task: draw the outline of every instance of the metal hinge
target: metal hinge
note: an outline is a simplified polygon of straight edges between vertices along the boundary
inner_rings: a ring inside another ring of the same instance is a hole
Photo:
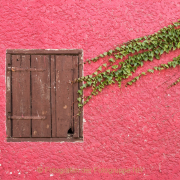
[[[44,71],[47,69],[43,69],[29,68],[24,68],[12,67],[8,67],[8,71]]]
[[[34,121],[34,119],[38,120],[42,120],[46,119],[46,116],[8,116],[8,119],[12,119],[21,120],[28,120],[33,119]]]

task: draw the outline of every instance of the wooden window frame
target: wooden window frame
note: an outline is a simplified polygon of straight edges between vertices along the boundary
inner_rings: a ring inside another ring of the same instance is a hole
[[[79,77],[83,77],[83,57],[82,59],[83,54],[83,50],[79,49],[63,50],[55,49],[51,50],[47,49],[34,49],[30,50],[26,49],[8,49],[6,52],[6,136],[7,142],[24,142],[22,141],[29,142],[82,142],[83,140],[83,109],[79,119],[79,124],[78,129],[79,127],[79,133],[78,137],[73,137],[73,136],[65,138],[61,138],[57,137],[53,138],[53,137],[44,138],[40,137],[36,138],[31,137],[25,138],[27,137],[12,137],[12,119],[9,119],[10,115],[9,112],[11,112],[12,108],[12,78],[11,80],[12,75],[12,71],[8,70],[10,69],[12,65],[12,61],[11,59],[12,55],[62,55],[74,55],[78,56],[78,61]],[[79,89],[82,84],[83,83],[78,83],[78,87]],[[49,102],[52,103],[52,101]],[[50,61],[52,60],[51,58]]]

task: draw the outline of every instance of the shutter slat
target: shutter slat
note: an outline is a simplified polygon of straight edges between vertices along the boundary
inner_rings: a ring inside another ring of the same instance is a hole
[[[56,69],[55,64],[56,66],[55,57],[54,55],[51,55],[51,109],[52,113],[51,111],[52,117],[52,137],[57,137],[57,128],[56,113],[56,95],[55,97],[56,93]]]
[[[70,82],[71,80],[72,82],[72,56],[58,55],[56,57],[56,111],[57,131],[57,137],[67,137],[68,130],[71,128],[72,122],[72,111],[73,111],[72,107],[72,103],[73,97],[72,99],[73,91],[72,86]]]
[[[7,116],[10,115],[11,115],[11,73],[12,72],[8,71],[8,66],[11,66],[11,56],[12,55],[8,54],[6,56],[6,124],[7,130],[6,128],[7,137],[11,137],[11,121],[9,121]]]
[[[46,71],[40,72],[35,71],[31,72],[32,93],[32,116],[46,116],[46,120],[32,120],[32,137],[51,137],[51,120],[50,101],[50,59],[48,55],[31,55],[31,68],[44,69],[46,69]]]
[[[30,72],[24,71],[21,71],[17,72],[12,72],[12,117],[13,115],[18,116],[30,116]],[[31,120],[14,120],[16,119],[12,120],[13,136],[14,137],[31,137]],[[29,55],[25,55],[19,56],[21,55],[12,55],[12,65],[13,67],[22,68],[30,68],[30,57]]]
[[[73,84],[73,103],[74,101],[73,105],[74,111],[73,117],[74,125],[74,133],[73,137],[74,137],[78,138],[79,136],[79,116],[77,116],[78,112],[78,103],[77,101],[78,95],[77,91],[78,93],[78,83],[74,83],[76,84]],[[73,56],[73,80],[76,79],[78,79],[78,67],[79,69],[78,62],[78,56]]]
[[[83,75],[83,61],[82,54],[80,54],[78,55],[79,63],[79,77],[82,77]],[[80,122],[80,128],[79,126],[80,130],[80,137],[83,137],[83,108],[81,109]],[[80,88],[83,84],[81,81],[79,84],[79,90]]]

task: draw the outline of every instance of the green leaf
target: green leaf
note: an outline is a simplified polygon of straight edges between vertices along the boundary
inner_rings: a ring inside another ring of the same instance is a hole
[[[132,81],[131,81],[126,84],[131,85],[132,85]]]
[[[113,51],[111,50],[107,53],[112,54]]]
[[[108,55],[107,54],[107,52],[103,53],[104,56]]]
[[[104,57],[103,54],[98,55],[101,57]]]
[[[78,103],[78,107],[82,107],[83,105],[80,103]]]
[[[124,49],[126,46],[124,45],[120,47]]]
[[[116,50],[120,51],[121,50],[120,47],[116,47]]]
[[[78,90],[78,94],[82,95],[83,91],[82,90]]]
[[[83,84],[80,88],[81,89],[83,89],[87,87],[87,84]]]
[[[178,50],[180,47],[180,41],[177,46]]]
[[[153,57],[152,58],[151,56],[147,58],[151,61],[153,60]]]
[[[157,68],[159,71],[165,69],[163,68],[159,67]]]
[[[119,58],[122,59],[123,57],[123,55],[119,55]]]
[[[120,53],[125,56],[126,55],[126,51],[121,51]]]
[[[162,55],[164,51],[163,49],[160,49],[160,55]]]
[[[92,74],[96,75],[98,74],[98,73],[97,71]]]
[[[176,64],[173,64],[173,68],[177,67],[176,66]]]
[[[177,49],[175,48],[177,47],[173,46],[173,51]]]
[[[79,101],[77,102],[81,102],[81,97],[80,97],[76,99]]]
[[[136,81],[135,77],[132,81],[132,82],[136,82]]]
[[[158,70],[158,67],[154,67],[155,70]]]
[[[117,69],[118,67],[118,65],[114,65],[113,67],[112,65],[112,69]]]
[[[88,76],[84,76],[83,79],[83,80],[87,80],[88,78]]]
[[[133,53],[134,55],[135,51],[134,48],[133,50],[132,48],[131,53]]]
[[[88,86],[91,86],[92,82],[93,81],[87,81]]]
[[[134,78],[137,80],[139,80],[139,76],[138,76]]]
[[[148,69],[147,71],[151,73],[155,72],[154,71],[153,69]]]
[[[144,55],[146,56],[143,56],[144,61],[147,61],[148,60],[148,56]]]
[[[104,67],[108,67],[107,66],[106,62],[105,64],[103,64]]]
[[[110,62],[114,62],[116,61],[112,58],[110,58],[109,60]]]
[[[157,55],[156,53],[155,58],[159,60],[160,59],[160,55],[159,54]]]
[[[110,73],[110,69],[109,68],[106,72]]]
[[[97,78],[98,82],[101,82],[103,80],[102,75],[98,75]]]
[[[153,51],[156,53],[154,54],[159,54],[159,51],[157,50]]]
[[[169,68],[169,67],[166,63],[164,66],[165,68]]]
[[[119,55],[117,53],[115,56],[116,59],[119,59]]]
[[[102,71],[102,66],[101,66],[96,70]]]
[[[100,92],[103,90],[100,88],[97,90]]]

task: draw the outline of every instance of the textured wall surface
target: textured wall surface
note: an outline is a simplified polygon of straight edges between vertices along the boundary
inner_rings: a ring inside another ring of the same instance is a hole
[[[92,0],[51,0],[47,1],[43,0],[1,0],[0,3],[0,179],[6,180],[15,179],[37,180],[52,179],[63,179],[67,180],[74,179],[104,179],[157,180],[161,179],[166,180],[180,180],[180,83],[169,89],[166,88],[180,76],[180,68],[170,69],[145,76],[132,86],[124,87],[125,80],[120,90],[117,85],[113,85],[106,88],[97,96],[92,99],[84,108],[84,142],[78,143],[54,143],[42,142],[32,143],[28,142],[16,143],[6,143],[5,120],[5,59],[6,49],[83,49],[84,53],[84,60],[88,58],[92,58],[110,49],[123,42],[146,35],[152,34],[161,28],[180,18],[180,0],[110,0],[100,0],[96,1]],[[134,76],[143,71],[149,68],[167,61],[180,54],[179,50],[162,55],[161,60],[155,60],[152,62],[146,62],[143,68],[138,69]],[[92,73],[104,61],[101,60],[96,63],[90,65],[86,64],[83,69],[85,75]],[[71,168],[68,174],[68,168]]]

